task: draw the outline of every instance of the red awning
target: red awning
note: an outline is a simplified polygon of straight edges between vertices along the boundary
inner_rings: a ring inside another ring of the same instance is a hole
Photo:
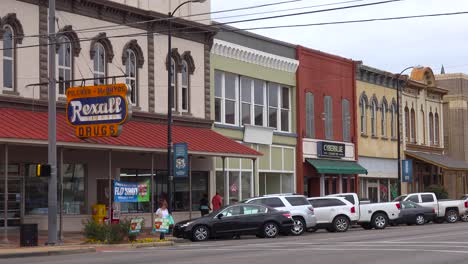
[[[135,121],[131,121],[125,124],[120,137],[115,137],[80,139],[75,136],[75,129],[67,123],[65,114],[61,113],[57,115],[57,145],[69,147],[81,147],[101,149],[110,149],[134,151],[150,151],[164,152],[167,148],[167,126],[163,124],[158,124],[149,122]],[[263,155],[252,149],[222,135],[208,128],[200,128],[184,126],[173,126],[173,143],[184,142],[188,143],[189,153],[195,154],[215,156],[237,157],[254,158]],[[0,108],[0,142],[25,144],[47,144],[48,134],[48,112],[35,112],[10,108]]]

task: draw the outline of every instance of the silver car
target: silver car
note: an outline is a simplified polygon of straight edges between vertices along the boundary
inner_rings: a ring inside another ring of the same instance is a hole
[[[297,236],[302,234],[308,229],[315,227],[317,222],[313,207],[311,205],[307,200],[305,196],[301,195],[293,194],[273,194],[269,195],[265,195],[260,197],[250,198],[244,201],[245,203],[260,204],[272,207],[279,210],[284,211],[289,211],[294,219],[294,225],[291,230],[291,234]]]

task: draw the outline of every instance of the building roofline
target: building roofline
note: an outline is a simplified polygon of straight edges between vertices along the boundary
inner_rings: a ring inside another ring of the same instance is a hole
[[[436,80],[442,80],[459,79],[464,79],[468,80],[468,74],[462,73],[452,73],[448,74],[436,74],[435,77]]]
[[[304,51],[313,53],[324,56],[329,58],[334,59],[338,61],[355,64],[357,61],[348,58],[342,57],[338,55],[329,53],[303,46],[299,45],[297,45],[298,52],[300,51]]]

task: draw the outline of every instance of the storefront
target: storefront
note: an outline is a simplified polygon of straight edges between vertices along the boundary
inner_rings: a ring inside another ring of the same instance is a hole
[[[73,128],[66,124],[65,113],[59,113],[57,117],[58,167],[59,193],[61,208],[61,228],[65,231],[82,231],[82,221],[90,218],[92,205],[103,204],[107,206],[111,203],[113,208],[121,213],[121,219],[132,217],[136,215],[145,217],[145,225],[150,226],[152,213],[157,207],[158,198],[167,198],[166,141],[166,125],[150,122],[137,116],[131,121],[124,125],[122,133],[118,138],[96,138],[83,140],[76,137]],[[21,223],[38,223],[40,230],[47,230],[48,196],[48,178],[35,176],[35,165],[47,163],[47,113],[37,109],[33,111],[11,108],[0,108],[2,119],[0,135],[2,163],[0,169],[0,189],[4,191],[6,182],[8,191],[6,202],[8,203],[7,224],[11,227],[17,226]],[[175,124],[173,128],[174,142],[187,142],[189,147],[190,172],[188,177],[174,179],[174,216],[176,220],[189,219],[192,209],[194,216],[198,213],[199,201],[204,194],[212,196],[215,179],[214,167],[215,157],[247,158],[254,161],[261,153],[220,135],[205,126],[183,126]],[[152,202],[126,203],[117,203],[108,195],[113,193],[110,188],[114,179],[126,182],[143,182],[147,180],[153,181]],[[2,226],[4,222],[3,216],[0,222]],[[5,163],[8,168],[5,172]]]
[[[398,165],[397,160],[393,159],[363,157],[359,157],[359,164],[367,169],[368,174],[359,174],[360,182],[360,188],[358,192],[363,199],[367,199],[374,203],[381,202],[387,202],[391,201],[398,196],[398,175],[397,177]]]
[[[330,194],[349,192],[356,192],[358,184],[357,174],[367,174],[367,170],[358,164],[354,159],[354,145],[349,143],[341,142],[334,142],[304,139],[304,185],[305,194],[309,196],[322,196]]]

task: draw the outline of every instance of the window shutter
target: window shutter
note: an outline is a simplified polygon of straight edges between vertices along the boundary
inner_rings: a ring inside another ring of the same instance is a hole
[[[332,140],[333,138],[333,131],[332,124],[333,126],[332,113],[332,99],[330,96],[326,96],[324,101],[325,115],[325,133],[326,139]]]
[[[342,102],[342,114],[343,134],[343,141],[349,142],[350,140],[350,115],[349,110],[350,112],[349,106],[349,102],[347,99],[343,99]]]
[[[306,96],[306,137],[310,138],[314,138],[315,137],[314,124],[314,97],[312,93],[307,91]]]

